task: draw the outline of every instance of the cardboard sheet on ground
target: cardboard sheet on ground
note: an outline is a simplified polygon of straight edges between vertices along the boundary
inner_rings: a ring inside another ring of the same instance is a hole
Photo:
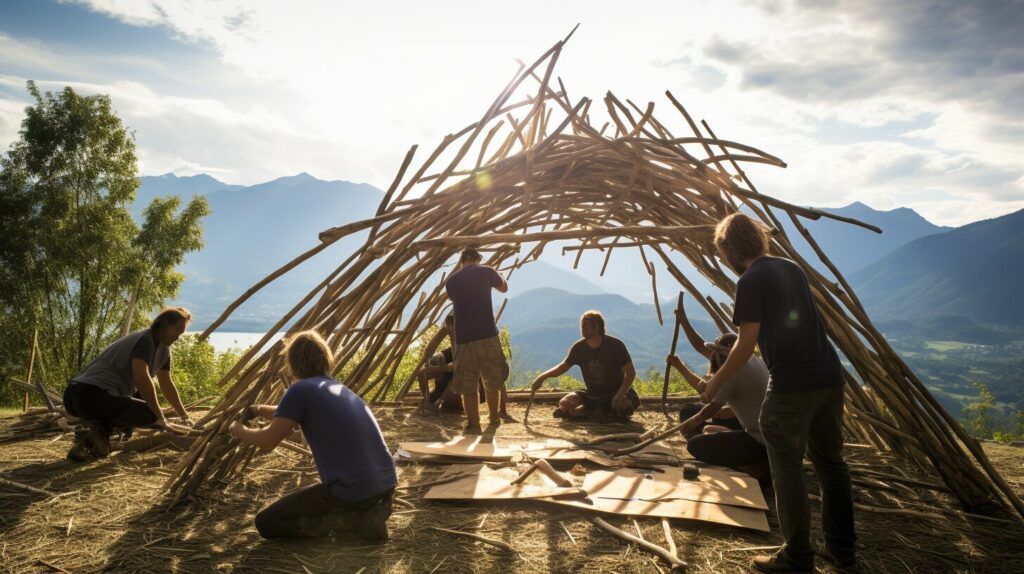
[[[588,472],[582,485],[592,498],[645,502],[668,502],[678,499],[766,510],[768,507],[757,481],[746,474],[718,467],[702,466],[697,480],[686,480],[683,476],[683,468],[662,465],[661,472],[647,472],[640,470],[625,468],[611,470],[599,469]]]
[[[399,448],[411,454],[415,460],[416,455],[445,456],[491,461],[511,460],[513,455],[523,450],[523,446],[500,446],[492,442],[494,437],[476,436],[458,436],[447,442],[407,442],[399,444]]]
[[[690,481],[683,478],[682,469],[677,467],[662,467],[663,473],[646,473],[632,469],[596,470],[588,473],[583,482],[583,489],[589,493],[590,501],[549,500],[551,503],[599,512],[627,515],[699,520],[768,532],[769,528],[765,512],[767,505],[756,480],[745,474],[717,467],[702,467],[698,480]]]
[[[480,466],[474,467],[460,466],[451,468],[443,475],[462,474],[469,475],[449,483],[435,486],[426,494],[425,499],[495,500],[524,499],[530,498],[583,510],[613,514],[698,520],[769,532],[765,510],[767,506],[755,480],[745,474],[718,468],[702,468],[698,481],[688,481],[682,478],[682,468],[662,467],[663,473],[646,473],[629,469],[593,470],[581,481],[590,501],[572,499],[551,499],[559,489],[537,473],[529,478],[524,489],[509,484],[519,474],[515,468],[492,469]],[[570,494],[574,489],[561,489],[560,494]]]
[[[628,461],[640,462],[644,464],[671,463],[682,460],[672,448],[661,444],[655,444],[647,447],[627,457],[613,457],[594,447],[582,448],[560,440],[549,440],[539,447],[532,445],[528,445],[523,452],[532,458],[541,458],[551,461],[574,462],[581,462],[585,461],[608,467],[617,467]],[[611,445],[616,448],[633,445],[616,443]]]
[[[764,510],[719,504],[678,499],[668,502],[625,501],[596,498],[591,495],[592,504],[584,501],[541,499],[544,503],[594,512],[632,516],[639,516],[703,521],[751,529],[763,532],[770,532],[766,515]]]
[[[540,472],[535,472],[522,483],[517,485],[510,484],[520,475],[516,468],[492,468],[481,465],[451,467],[440,478],[456,475],[466,475],[453,481],[432,486],[423,498],[430,500],[500,500],[531,499],[579,494],[580,490],[574,487],[558,487]]]

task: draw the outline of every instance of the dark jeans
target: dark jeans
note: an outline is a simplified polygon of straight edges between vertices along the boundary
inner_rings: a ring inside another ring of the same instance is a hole
[[[698,460],[710,464],[736,468],[763,464],[768,461],[766,447],[760,443],[745,431],[731,430],[720,432],[696,435],[688,440],[687,447],[690,454]]]
[[[263,538],[304,538],[325,536],[330,530],[345,531],[353,531],[358,527],[360,514],[379,504],[386,504],[386,516],[390,516],[393,493],[393,489],[361,501],[352,502],[339,499],[332,494],[328,485],[319,484],[292,492],[266,507],[255,516],[255,526]]]
[[[156,422],[157,417],[143,400],[133,397],[113,396],[97,386],[81,383],[75,383],[68,386],[63,395],[63,402],[68,414],[80,418],[96,427],[100,431],[109,436],[115,428],[124,429],[149,426]]]
[[[630,401],[630,406],[624,411],[617,411],[611,406],[613,395],[596,395],[584,390],[580,390],[574,391],[582,400],[587,416],[629,417],[640,407],[640,400],[639,396],[634,389],[630,388],[626,394],[626,398]]]
[[[761,429],[766,443],[776,497],[777,513],[786,543],[783,552],[788,561],[801,566],[813,566],[814,551],[810,543],[810,509],[803,462],[805,451],[813,464],[820,486],[822,500],[821,519],[826,547],[837,558],[853,557],[855,550],[855,530],[849,469],[842,457],[843,436],[842,432],[843,386],[805,392],[791,393],[768,393],[763,403],[760,418]]]
[[[742,425],[737,418],[733,417],[727,418],[713,418],[711,420],[711,424],[723,426],[732,430],[740,431],[744,430]],[[702,403],[688,404],[682,407],[679,412],[680,422],[687,420],[697,414],[705,405]],[[706,423],[702,422],[697,428],[697,432],[702,432]]]

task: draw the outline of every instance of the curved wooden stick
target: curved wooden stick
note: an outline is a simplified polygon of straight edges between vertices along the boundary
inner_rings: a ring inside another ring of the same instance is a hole
[[[529,413],[536,393],[539,387],[531,390],[531,392],[524,415],[523,422],[524,426],[526,426],[528,422]]]
[[[667,399],[667,395],[671,370],[671,363],[666,359],[665,373],[661,401],[662,411],[664,416],[671,421],[671,417],[668,413]],[[669,357],[675,356],[678,340],[680,327],[680,322],[677,314],[674,323],[674,330]],[[684,291],[680,291],[678,298],[677,309],[677,313],[683,310]]]

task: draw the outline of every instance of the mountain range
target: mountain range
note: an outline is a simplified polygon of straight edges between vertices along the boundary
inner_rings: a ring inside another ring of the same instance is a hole
[[[1012,296],[1024,262],[1024,211],[954,229],[934,225],[909,208],[879,211],[858,202],[828,211],[874,224],[885,231],[881,234],[827,218],[804,222],[816,240],[847,278],[881,328],[900,333],[920,332],[920,325],[944,325],[947,334],[972,342],[983,342],[997,336],[1000,328],[1024,328],[1024,303]],[[137,212],[155,196],[174,194],[186,199],[202,194],[210,201],[211,213],[204,221],[206,248],[188,255],[181,269],[187,277],[176,301],[193,309],[196,328],[203,328],[247,288],[300,253],[318,244],[317,234],[324,229],[372,216],[384,194],[372,185],[336,180],[327,182],[304,173],[251,186],[228,185],[208,175],[142,177],[136,203]],[[614,317],[618,328],[640,343],[656,336],[652,283],[634,250],[614,251],[603,276],[604,253],[589,251],[575,263],[575,252],[562,253],[559,245],[551,244],[538,261],[515,271],[510,281],[509,306],[505,316],[516,340],[537,349],[538,362],[548,362],[564,351],[561,342],[576,335],[575,317],[588,308],[599,308]],[[268,327],[365,240],[365,234],[345,238],[264,289],[236,311],[221,329],[227,331],[260,331]],[[664,313],[669,313],[679,286],[661,267],[657,285]],[[786,230],[812,265],[818,259],[793,229]],[[688,276],[703,289],[709,284],[694,272]]]

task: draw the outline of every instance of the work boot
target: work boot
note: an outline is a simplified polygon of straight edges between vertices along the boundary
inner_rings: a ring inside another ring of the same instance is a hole
[[[788,560],[781,551],[771,555],[764,555],[755,557],[752,561],[751,568],[757,572],[772,573],[809,573],[814,571],[813,563],[809,566],[801,566],[793,563]]]
[[[86,434],[82,432],[81,436],[76,436],[74,443],[67,455],[68,459],[75,462],[87,462],[94,459],[90,446],[91,446]]]
[[[94,423],[86,423],[86,436],[90,451],[93,456],[97,458],[105,458],[111,453],[110,440],[110,436],[101,425]]]
[[[838,554],[834,553],[826,547],[822,547],[817,550],[817,555],[829,563],[838,570],[844,572],[857,572],[857,564],[856,555],[851,553]]]
[[[384,542],[388,540],[389,536],[386,521],[390,517],[392,510],[392,501],[393,493],[389,493],[376,504],[372,507],[359,515],[357,532],[364,540],[374,542]]]

